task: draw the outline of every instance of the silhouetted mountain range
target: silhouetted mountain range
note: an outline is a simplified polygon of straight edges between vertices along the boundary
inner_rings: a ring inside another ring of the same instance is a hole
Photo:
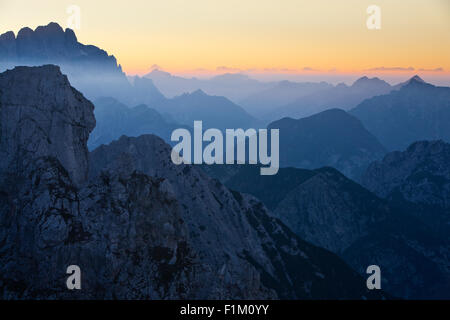
[[[340,109],[330,109],[306,118],[295,120],[290,118],[286,118],[270,123],[268,129],[280,129],[280,166],[285,167],[290,166],[311,169],[327,166],[335,167],[348,176],[357,179],[360,175],[371,162],[382,157],[385,153],[385,149],[372,134],[367,131],[358,119]]]
[[[301,83],[289,81],[280,81],[269,88],[251,95],[247,97],[239,102],[248,112],[255,116],[260,117],[272,112],[283,106],[293,102],[303,97],[332,88],[332,85],[325,82],[316,83],[304,82],[306,83]]]
[[[261,122],[250,115],[243,109],[226,98],[219,96],[212,96],[208,95],[201,90],[197,90],[191,93],[187,93],[167,100],[159,110],[169,113],[176,121],[184,125],[193,126],[194,120],[203,120],[203,127],[208,127],[221,129],[232,128],[257,128],[262,126]]]
[[[354,107],[360,103],[365,99],[392,91],[394,89],[388,83],[378,78],[372,78],[362,77],[354,82],[350,87],[342,83],[333,87],[318,91],[302,97],[293,102],[275,109],[271,112],[262,117],[266,119],[278,119],[284,117],[288,117],[299,118],[304,117],[332,108],[339,108],[344,110],[348,110]]]
[[[358,118],[370,132],[374,134],[385,147],[389,150],[403,150],[413,142],[419,140],[429,140],[442,139],[448,142],[450,141],[450,94],[450,88],[446,87],[438,87],[424,82],[419,77],[415,77],[410,80],[398,90],[393,91],[386,95],[379,96],[366,100],[349,112]]]
[[[130,108],[114,99],[105,97],[94,100],[95,109],[94,112],[97,123],[95,128],[90,135],[88,142],[88,148],[91,150],[102,144],[107,144],[119,138],[123,135],[131,137],[136,137],[143,134],[154,134],[162,138],[167,142],[170,143],[171,134],[175,129],[184,127],[182,125],[169,122],[159,113],[155,110],[144,105],[140,105]]]
[[[158,69],[155,69],[143,77],[151,79],[162,92],[168,97],[173,97],[181,95],[185,93],[190,93],[199,90],[201,90],[210,95],[224,96],[230,99],[235,103],[240,101],[249,95],[256,93],[272,86],[274,84],[259,81],[248,77],[247,75],[235,73],[228,73],[216,76],[209,79],[189,78],[180,77]]]

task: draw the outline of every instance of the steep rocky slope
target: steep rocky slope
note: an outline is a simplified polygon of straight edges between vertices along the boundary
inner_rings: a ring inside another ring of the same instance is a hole
[[[276,176],[260,176],[257,166],[243,166],[225,183],[229,188],[251,194],[262,200],[273,212],[274,216],[278,218],[302,238],[314,244],[328,249],[339,255],[355,269],[364,274],[368,265],[375,264],[381,267],[383,288],[396,296],[406,298],[448,298],[448,290],[450,286],[450,244],[446,235],[437,233],[429,225],[425,224],[410,210],[410,206],[396,205],[381,199],[358,184],[348,179],[332,167],[313,170],[306,170],[291,168],[281,168]]]
[[[450,144],[440,141],[423,141],[415,142],[402,152],[391,152],[381,160],[370,165],[363,177],[362,182],[364,186],[381,197],[388,199],[393,205],[402,206],[408,206],[410,211],[420,218],[425,223],[433,227],[435,231],[447,236],[450,230]]]
[[[88,168],[86,140],[94,124],[92,105],[68,83],[56,66],[17,68],[0,75],[1,149],[7,151],[2,159],[0,179],[0,278],[1,296],[6,299],[28,298],[94,298],[99,299],[248,298],[382,298],[383,292],[366,290],[364,279],[333,254],[303,241],[269,213],[259,200],[229,190],[216,180],[209,178],[192,166],[174,166],[170,159],[170,147],[159,138],[149,135],[133,138],[123,137],[108,146],[101,146],[90,154]],[[82,290],[70,291],[65,287],[66,267],[73,264],[79,265],[82,271]],[[10,125],[15,116],[22,120]]]

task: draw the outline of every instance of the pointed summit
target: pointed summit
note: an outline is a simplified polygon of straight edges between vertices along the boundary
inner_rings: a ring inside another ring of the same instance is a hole
[[[207,96],[207,95],[203,90],[199,89],[198,89],[194,91],[189,95],[193,96],[202,97]]]
[[[409,83],[413,81],[421,83],[427,83],[424,80],[417,75],[414,75],[413,77],[408,80],[408,84]]]
[[[411,85],[418,84],[429,84],[426,82],[421,78],[417,75],[415,75],[406,81],[398,84],[393,87],[395,91],[401,88],[413,84]]]

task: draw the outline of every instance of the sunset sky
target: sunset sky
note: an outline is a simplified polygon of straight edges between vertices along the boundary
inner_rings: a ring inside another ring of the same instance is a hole
[[[438,78],[450,78],[450,0],[347,0],[343,1],[329,0],[306,1],[302,0],[173,0],[156,1],[152,0],[104,1],[64,0],[44,1],[0,0],[0,33],[11,30],[16,33],[21,27],[28,26],[32,28],[54,21],[66,28],[69,15],[66,10],[69,5],[78,5],[81,10],[81,28],[75,31],[80,42],[99,46],[115,56],[128,74],[143,74],[149,71],[152,65],[157,65],[170,72],[184,74],[202,74],[244,71],[250,73],[273,74],[300,74],[323,75],[363,73],[367,74],[406,75],[418,73]],[[381,7],[381,30],[369,30],[366,26],[367,15],[366,10],[371,3]]]

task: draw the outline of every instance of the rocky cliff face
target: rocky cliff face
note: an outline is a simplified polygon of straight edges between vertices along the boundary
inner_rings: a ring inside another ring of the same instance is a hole
[[[6,299],[29,298],[163,299],[178,298],[380,298],[385,294],[366,290],[363,279],[332,253],[306,243],[268,213],[267,209],[256,199],[229,190],[216,180],[209,178],[192,166],[174,166],[170,159],[170,148],[160,138],[150,135],[133,138],[123,137],[110,145],[98,148],[89,155],[89,168],[87,164],[86,139],[94,124],[92,105],[73,89],[55,67],[18,68],[0,75],[1,144],[8,160],[1,167],[0,186],[0,285],[2,297]],[[82,290],[70,291],[65,287],[66,267],[73,264],[79,265],[82,272]],[[85,177],[88,168],[89,178]]]
[[[89,135],[95,125],[95,119],[93,115],[94,106],[88,101],[75,89],[71,87],[66,76],[62,75],[58,67],[51,65],[35,68],[19,67],[13,70],[0,74],[1,133],[0,150],[0,168],[2,172],[18,172],[25,169],[34,160],[47,156],[56,158],[68,172],[71,179],[79,186],[87,177],[88,165],[88,153],[86,146]]]
[[[422,141],[411,144],[404,152],[392,152],[385,156],[383,160],[375,162],[370,165],[363,177],[362,184],[381,197],[388,197],[397,192],[401,194],[407,200],[416,203],[424,203],[436,205],[446,208],[450,208],[450,144],[440,141]]]
[[[440,233],[448,233],[450,229],[450,216],[449,212],[450,206],[450,144],[440,141],[423,141],[415,142],[402,152],[392,152],[385,156],[383,160],[372,163],[364,175],[362,181],[363,185],[381,197],[388,199],[393,205],[402,206],[408,206],[412,213],[421,218],[423,222],[431,226]]]

